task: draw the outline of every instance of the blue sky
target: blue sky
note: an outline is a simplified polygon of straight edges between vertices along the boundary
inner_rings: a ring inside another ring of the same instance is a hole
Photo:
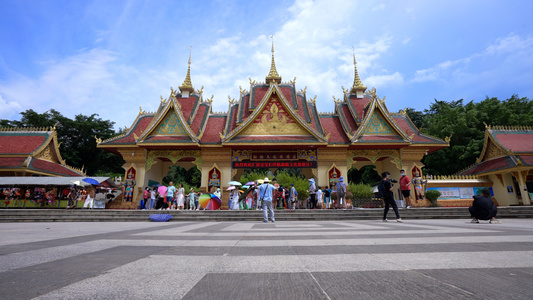
[[[214,97],[214,112],[225,112],[228,108],[228,97],[238,98],[240,86],[249,90],[249,78],[263,82],[270,68],[270,36],[274,34],[276,67],[285,82],[296,78],[297,90],[307,88],[308,98],[316,95],[319,112],[333,112],[333,97],[342,98],[342,86],[349,88],[353,81],[353,47],[358,63],[358,70],[363,83],[370,88],[375,87],[380,98],[386,96],[386,104],[391,112],[410,107],[420,110],[427,109],[434,99],[449,101],[458,99],[481,101],[487,96],[506,99],[517,93],[521,97],[533,98],[533,1],[449,0],[416,1],[328,0],[304,1],[166,1],[154,0],[140,1],[0,0],[0,119],[20,119],[20,112],[31,108],[40,113],[53,108],[68,116],[97,113],[101,118],[116,121],[116,127],[130,126],[142,106],[143,110],[154,111],[160,103],[160,96],[168,97],[171,86],[175,88],[182,84],[186,73],[190,45],[192,49],[191,79],[196,90],[204,86],[204,98]]]

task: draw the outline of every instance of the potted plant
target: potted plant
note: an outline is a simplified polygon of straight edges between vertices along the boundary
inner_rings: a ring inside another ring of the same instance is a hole
[[[440,192],[437,190],[427,190],[425,194],[426,199],[427,199],[431,202],[429,206],[432,207],[438,207],[437,199],[441,196],[441,192]]]
[[[349,192],[347,196],[347,199],[349,194],[351,194],[350,198],[352,203],[352,207],[366,207],[372,200],[373,193],[373,189],[371,185],[366,184],[362,183],[356,184],[350,183],[349,186]]]

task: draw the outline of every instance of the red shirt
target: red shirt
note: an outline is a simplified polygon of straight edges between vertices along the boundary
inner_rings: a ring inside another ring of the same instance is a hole
[[[406,174],[405,176],[401,176],[399,181],[400,185],[400,189],[403,190],[410,190],[410,179]]]

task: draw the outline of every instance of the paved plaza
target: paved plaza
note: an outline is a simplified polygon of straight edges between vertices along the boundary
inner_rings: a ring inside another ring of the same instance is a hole
[[[501,224],[470,224],[468,219],[455,220],[407,220],[403,223],[374,221],[311,221],[267,223],[255,222],[178,222],[162,223],[138,222],[90,223],[0,223],[0,295],[4,299],[290,299],[533,299],[533,219],[507,219]]]

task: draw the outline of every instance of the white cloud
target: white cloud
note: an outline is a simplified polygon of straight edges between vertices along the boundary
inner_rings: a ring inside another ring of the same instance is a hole
[[[494,70],[505,68],[505,65],[509,65],[513,64],[517,65],[521,64],[530,65],[533,63],[533,55],[530,50],[533,46],[533,37],[521,37],[511,33],[510,35],[503,38],[498,38],[494,44],[490,45],[480,53],[471,54],[470,56],[451,61],[450,60],[439,63],[432,67],[416,71],[411,80],[413,82],[419,82],[440,81],[444,82],[451,81],[457,81],[457,79],[472,81],[476,78],[484,77]],[[475,64],[480,64],[482,68],[475,68],[480,70],[474,71]]]
[[[373,10],[370,11],[381,11],[385,9],[385,4],[382,3],[378,5],[371,9]]]
[[[10,102],[6,101],[0,94],[0,115],[4,118],[7,116],[12,116],[18,114],[19,111],[20,113],[21,107],[18,103],[17,103],[13,101]]]
[[[403,77],[399,72],[395,72],[395,73],[388,75],[381,75],[371,76],[366,79],[365,82],[369,87],[385,87],[391,85],[398,85],[403,83],[404,81]]]

